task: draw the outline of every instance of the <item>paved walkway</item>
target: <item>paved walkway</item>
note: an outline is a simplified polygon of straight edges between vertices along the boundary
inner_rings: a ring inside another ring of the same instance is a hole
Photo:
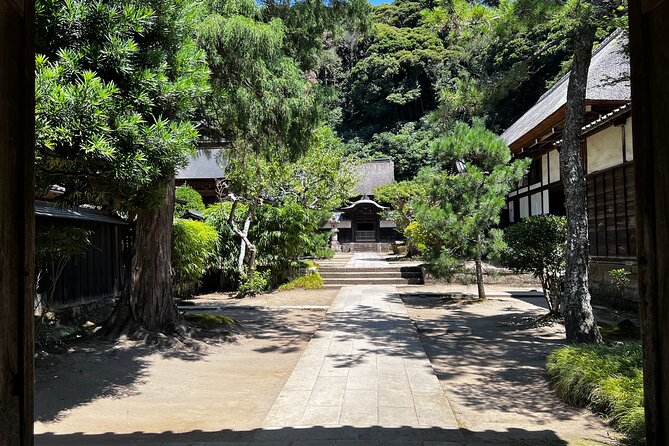
[[[347,426],[362,427],[382,426],[386,427],[441,428],[456,429],[456,421],[416,332],[410,321],[403,303],[392,286],[354,286],[341,288],[319,329],[313,337],[265,420],[265,429],[314,426],[335,427]]]

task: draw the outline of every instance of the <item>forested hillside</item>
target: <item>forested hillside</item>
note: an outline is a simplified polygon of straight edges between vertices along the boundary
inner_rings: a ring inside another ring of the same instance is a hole
[[[348,30],[327,42],[325,51],[320,58],[318,68],[323,84],[330,86],[333,94],[330,121],[346,141],[349,152],[364,156],[389,156],[395,160],[397,180],[412,179],[421,167],[430,162],[430,141],[439,134],[444,134],[458,120],[470,121],[474,117],[483,117],[489,130],[500,133],[527,110],[568,68],[572,50],[568,34],[573,24],[570,18],[570,3],[555,5],[551,2],[524,1],[472,2],[465,0],[441,1],[396,0],[373,8],[369,27],[355,31]],[[619,9],[598,31],[598,40],[603,39],[615,28],[623,25],[625,10]]]

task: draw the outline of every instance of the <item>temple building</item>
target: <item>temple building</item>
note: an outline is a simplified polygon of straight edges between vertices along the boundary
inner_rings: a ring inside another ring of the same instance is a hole
[[[176,186],[187,184],[197,191],[202,197],[205,204],[209,205],[218,201],[216,188],[217,182],[224,179],[226,162],[223,156],[224,150],[216,148],[200,148],[194,155],[190,157],[188,164],[184,167],[177,170],[175,177]]]
[[[591,289],[594,298],[607,299],[613,295],[609,272],[613,269],[626,268],[630,273],[630,288],[618,302],[607,302],[624,306],[634,305],[638,293],[633,287],[636,282],[636,225],[631,112],[632,108],[629,78],[629,58],[625,52],[627,38],[625,33],[617,30],[594,51],[589,71],[586,98],[586,110],[582,131],[582,161],[587,183],[587,202],[589,226]],[[507,205],[503,215],[503,223],[511,224],[527,216],[543,214],[566,215],[563,185],[560,180],[559,152],[566,113],[567,88],[569,79],[568,73],[540,98],[537,103],[501,135],[516,157],[530,157],[532,161],[528,174],[507,197]]]
[[[376,188],[394,182],[394,161],[386,158],[369,161],[359,166],[359,181],[355,188],[351,204],[341,207],[334,212],[332,218],[323,228],[333,230],[332,249],[346,252],[353,251],[369,251],[382,252],[389,251],[393,242],[403,240],[403,235],[398,232],[393,221],[384,218],[383,212],[390,208],[374,200],[374,192]]]

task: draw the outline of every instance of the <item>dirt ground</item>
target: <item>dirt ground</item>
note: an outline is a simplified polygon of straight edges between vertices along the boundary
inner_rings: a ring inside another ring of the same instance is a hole
[[[469,430],[478,441],[503,441],[516,430],[524,434],[531,431],[549,430],[574,445],[597,444],[617,444],[620,437],[604,421],[587,410],[570,407],[559,400],[549,386],[544,371],[546,356],[554,349],[564,344],[564,327],[557,323],[533,327],[533,319],[546,313],[544,297],[498,297],[482,302],[469,298],[443,298],[453,287],[436,285],[411,292],[401,292],[401,296],[412,320],[426,329],[420,336],[433,367],[452,406],[460,427]],[[518,444],[533,444],[530,438],[518,438]],[[490,294],[510,291],[486,287]]]
[[[205,350],[172,349],[160,351],[131,342],[105,343],[95,339],[72,344],[67,353],[48,356],[37,362],[35,444],[53,444],[54,436],[45,434],[86,433],[175,432],[210,431],[224,429],[243,430],[259,427],[301,355],[302,351],[325,314],[325,310],[304,310],[259,308],[254,310],[231,308],[217,313],[234,318],[241,323],[242,331],[233,342],[207,346]],[[314,300],[325,303],[328,299],[320,294]],[[284,296],[293,303],[296,297]],[[254,303],[264,302],[260,296]]]
[[[228,293],[212,293],[200,295],[188,301],[200,306],[215,306],[219,305],[230,306],[239,306],[280,307],[321,306],[328,307],[332,302],[340,289],[323,289],[315,291],[311,290],[296,289],[294,290],[269,293],[247,298],[236,298]]]
[[[45,356],[37,364],[35,433],[37,445],[74,444],[126,444],[134,442],[137,434],[185,435],[190,442],[198,432],[227,432],[233,435],[252,432],[260,426],[339,289],[326,289],[315,291],[296,290],[236,300],[224,294],[208,294],[194,300],[197,304],[220,308],[209,312],[235,318],[242,326],[233,342],[210,345],[202,351],[175,349],[160,351],[131,342],[105,343],[95,339],[72,343],[66,353]],[[544,313],[542,297],[531,297],[531,289],[506,285],[486,287],[490,295],[499,295],[483,303],[475,303],[461,294],[475,293],[475,288],[452,285],[431,285],[397,288],[413,321],[424,327],[432,323],[447,330],[422,332],[421,339],[462,430],[477,444],[503,441],[508,444],[540,444],[526,438],[506,442],[519,432],[550,431],[574,445],[613,444],[617,437],[603,421],[587,411],[568,407],[553,395],[544,376],[545,357],[551,350],[563,344],[564,331],[558,324],[532,328],[524,327],[528,319]],[[444,293],[457,293],[455,300],[443,300]],[[124,433],[129,434],[127,442],[117,443]]]

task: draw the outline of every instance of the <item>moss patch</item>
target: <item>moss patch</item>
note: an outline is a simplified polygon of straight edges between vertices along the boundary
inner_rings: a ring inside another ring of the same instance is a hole
[[[286,291],[296,289],[321,289],[325,286],[322,277],[317,272],[304,276],[302,276],[292,280],[289,282],[282,285],[278,288],[278,291]]]
[[[224,326],[230,326],[238,324],[234,319],[228,317],[206,313],[187,313],[184,317],[187,321],[191,323],[199,326],[203,328],[211,329]]]

